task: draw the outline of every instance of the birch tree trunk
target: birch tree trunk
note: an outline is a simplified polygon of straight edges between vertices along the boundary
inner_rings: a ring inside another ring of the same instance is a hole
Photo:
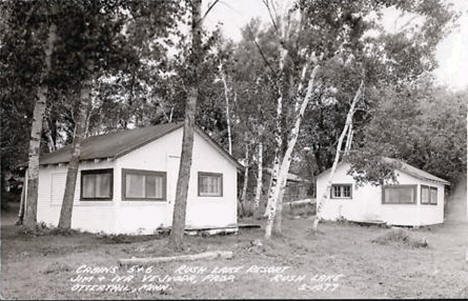
[[[226,119],[227,123],[228,141],[228,150],[230,155],[232,155],[232,142],[231,127],[231,123],[229,105],[229,90],[226,79],[226,76],[223,69],[221,64],[220,70],[221,74],[221,78],[224,86],[224,90],[226,109]]]
[[[344,138],[347,133],[349,128],[352,123],[352,120],[356,105],[361,98],[362,92],[364,85],[364,80],[362,80],[360,85],[356,93],[352,102],[349,110],[347,114],[345,125],[343,129],[339,138],[335,156],[331,171],[328,180],[326,188],[322,196],[318,200],[317,198],[316,216],[313,222],[313,231],[317,233],[318,227],[320,220],[320,212],[323,201],[329,196],[333,180],[334,175],[340,158],[340,154]]]
[[[185,118],[183,130],[182,150],[181,155],[174,208],[171,233],[169,239],[169,246],[176,250],[183,250],[183,238],[185,226],[188,188],[190,177],[194,137],[194,133],[196,109],[196,105],[199,93],[198,89],[199,75],[197,69],[201,59],[200,57],[202,21],[201,14],[201,0],[192,0],[192,26],[191,30],[192,34],[192,49],[191,58],[189,64],[191,78],[188,81],[188,97],[185,109]]]
[[[274,190],[277,185],[278,176],[280,169],[280,160],[281,162],[280,154],[282,147],[281,127],[281,123],[280,119],[282,110],[282,96],[280,96],[277,101],[278,102],[277,107],[277,118],[275,136],[275,140],[276,144],[275,148],[275,152],[272,171],[270,181],[270,185],[268,195],[267,203],[264,215],[266,217],[268,217],[274,206]]]
[[[271,175],[270,186],[268,194],[267,204],[264,216],[267,217],[273,209],[271,208],[274,206],[273,202],[274,189],[277,184],[277,178],[280,170],[281,152],[283,141],[281,133],[281,121],[283,106],[283,92],[281,88],[282,87],[278,87],[279,96],[277,99],[277,109],[276,124],[276,128],[274,132],[276,145],[275,148],[275,155],[274,157],[272,174]],[[280,56],[279,67],[281,74],[283,74],[285,61],[288,54],[288,50],[281,46],[280,52]]]
[[[73,143],[72,154],[68,167],[67,172],[65,188],[61,209],[58,227],[62,229],[67,230],[71,228],[71,223],[77,176],[78,172],[81,148],[81,141],[83,140],[86,129],[87,111],[90,101],[90,95],[92,80],[87,80],[81,89],[80,94],[79,114],[75,123],[75,131]]]
[[[345,146],[345,149],[344,156],[347,156],[349,153],[351,149],[352,141],[354,132],[353,131],[353,125],[352,120],[351,122],[348,129],[347,138]]]
[[[258,148],[257,169],[257,181],[255,197],[254,204],[254,216],[257,217],[259,209],[261,196],[262,195],[263,177],[263,143],[259,141]]]
[[[269,239],[271,238],[274,222],[278,208],[278,203],[281,195],[284,191],[292,157],[292,153],[296,144],[300,129],[300,127],[305,110],[312,96],[313,88],[316,75],[321,65],[316,65],[311,73],[308,83],[307,91],[301,105],[300,110],[297,115],[294,126],[291,132],[286,151],[282,161],[278,178],[278,184],[274,188],[272,207],[268,216],[266,227],[265,239]],[[280,233],[281,231],[281,221],[276,223],[275,232]],[[278,213],[277,218],[281,219]]]
[[[45,66],[41,76],[41,81],[36,93],[36,102],[34,107],[29,148],[27,199],[25,207],[25,213],[24,224],[27,229],[34,230],[37,222],[37,206],[38,194],[39,172],[39,166],[40,146],[44,114],[46,106],[48,87],[46,81],[51,69],[51,59],[55,40],[56,40],[56,24],[50,24],[48,31],[48,38],[45,47]]]
[[[276,144],[275,149],[275,154],[273,164],[273,170],[271,176],[270,186],[268,194],[267,204],[264,216],[268,217],[275,208],[274,199],[274,190],[277,185],[277,179],[280,169],[281,155],[283,143],[281,128],[281,122],[283,107],[283,95],[282,84],[284,76],[284,69],[287,57],[289,53],[288,49],[285,46],[285,42],[287,41],[289,32],[286,22],[282,22],[282,27],[279,32],[280,37],[279,50],[279,79],[277,83],[279,96],[277,99],[277,105],[276,128],[274,132]],[[274,23],[275,19],[273,12],[267,1],[264,3],[269,12],[271,21]]]
[[[247,197],[248,180],[249,174],[249,148],[248,144],[246,144],[245,149],[245,159],[244,178],[242,192],[241,196],[240,207],[240,213],[242,217],[246,212],[245,212]]]

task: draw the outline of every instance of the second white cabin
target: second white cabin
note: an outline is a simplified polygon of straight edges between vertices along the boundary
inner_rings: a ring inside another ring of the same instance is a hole
[[[339,164],[334,175],[330,191],[327,191],[330,169],[322,173],[317,177],[317,201],[326,192],[327,197],[320,203],[319,218],[335,221],[341,219],[358,222],[383,222],[391,225],[412,226],[420,226],[444,223],[445,187],[449,182],[398,160],[400,168],[396,170],[397,183],[390,185],[380,185],[376,186],[369,184],[358,186],[352,175],[347,174],[351,165],[347,163]]]

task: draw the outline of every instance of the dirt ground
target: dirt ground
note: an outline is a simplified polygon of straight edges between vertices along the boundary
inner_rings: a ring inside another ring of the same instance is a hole
[[[427,239],[429,246],[425,248],[415,248],[402,242],[374,243],[374,239],[388,233],[391,229],[374,226],[363,226],[347,223],[322,223],[319,234],[315,235],[310,231],[311,219],[284,219],[284,235],[268,243],[262,242],[263,229],[244,229],[237,235],[186,238],[189,253],[217,250],[229,250],[234,252],[234,258],[186,262],[163,263],[151,266],[151,270],[134,270],[131,266],[117,267],[118,258],[165,256],[173,254],[166,247],[167,237],[117,237],[78,233],[66,236],[48,234],[37,237],[22,233],[15,224],[14,210],[7,215],[2,212],[1,241],[1,297],[11,299],[127,299],[140,298],[151,299],[184,298],[468,298],[468,263],[465,258],[468,247],[468,223],[450,220],[442,225],[408,231],[409,235],[416,240]],[[459,187],[451,198],[466,198],[466,190]],[[99,268],[92,272],[88,268]],[[118,282],[115,275],[122,277]],[[129,279],[122,276],[135,277]]]
[[[149,298],[153,299],[170,298],[468,298],[468,264],[464,258],[467,245],[468,227],[463,224],[452,224],[410,231],[413,236],[428,239],[429,248],[414,248],[401,244],[380,245],[372,242],[374,238],[390,230],[373,226],[368,227],[351,224],[322,224],[320,233],[314,236],[310,231],[310,219],[289,219],[284,222],[284,236],[274,239],[272,243],[259,245],[255,241],[262,238],[264,232],[260,229],[243,230],[237,235],[205,237],[186,237],[192,253],[208,250],[234,250],[234,258],[205,261],[163,263],[153,267],[152,275],[174,275],[183,264],[193,268],[185,274],[195,272],[194,265],[208,269],[201,277],[223,267],[237,267],[240,272],[227,275],[235,277],[224,281],[173,282],[164,291],[140,289],[141,273],[128,285],[138,287],[137,291],[111,292],[76,291],[76,284],[70,280],[77,277],[77,269],[84,264],[90,267],[115,267],[119,258],[141,257],[166,255],[170,252],[165,247],[168,238],[147,237],[125,241],[88,234],[30,236],[18,232],[18,227],[10,223],[15,219],[6,215],[1,230],[1,297],[11,299],[82,299],[97,298],[112,299]],[[259,266],[274,268],[282,274],[268,274]],[[112,271],[119,275],[129,275],[129,267]],[[86,276],[105,276],[108,281],[114,274],[80,274]],[[306,280],[300,281],[294,275],[304,276]],[[281,266],[287,270],[280,272]],[[90,284],[100,281],[94,279]]]

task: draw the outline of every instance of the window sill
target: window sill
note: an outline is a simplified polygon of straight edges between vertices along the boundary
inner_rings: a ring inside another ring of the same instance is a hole
[[[164,207],[172,203],[168,202],[169,201],[126,201],[122,200],[118,202],[120,207],[122,208],[135,207]]]
[[[417,205],[417,203],[380,203],[383,205]]]
[[[111,207],[115,204],[114,203],[111,199],[111,201],[85,201],[77,200],[79,201],[74,201],[73,206],[76,207],[100,207]],[[60,204],[50,204],[51,207],[60,207],[62,206],[61,202]]]
[[[133,199],[125,198],[127,199],[122,199],[121,202],[151,202],[158,203],[167,202],[167,200],[161,199],[155,199],[137,198]]]

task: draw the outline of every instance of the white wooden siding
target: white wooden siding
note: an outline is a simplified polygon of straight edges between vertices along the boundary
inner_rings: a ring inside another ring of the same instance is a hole
[[[141,234],[148,234],[153,233],[155,229],[161,226],[167,227],[171,225],[180,157],[182,137],[182,127],[113,161],[88,162],[80,164],[75,193],[72,223],[72,228],[95,232]],[[222,155],[199,134],[195,132],[192,167],[189,186],[186,223],[188,227],[221,227],[237,223],[237,171],[236,166]],[[122,201],[122,185],[121,172],[122,168],[161,171],[166,172],[167,180],[166,189],[167,201]],[[40,168],[38,215],[38,220],[56,226],[58,222],[65,184],[67,167],[54,165]],[[113,168],[113,201],[80,201],[80,190],[81,182],[80,171],[84,169],[101,169],[104,168]],[[198,171],[223,173],[223,197],[198,197]]]
[[[352,176],[347,174],[349,168],[349,164],[340,164],[335,172],[333,183],[338,184],[353,184],[352,199],[332,199],[328,198],[323,202],[320,215],[323,219],[330,220],[335,220],[341,217],[353,221],[357,221],[380,220],[395,225],[417,226],[443,223],[444,217],[444,184],[421,180],[399,171],[397,173],[398,184],[417,185],[416,200],[416,204],[382,204],[382,187],[369,184],[359,187],[356,184]],[[420,205],[420,194],[421,184],[438,188],[438,202],[437,206],[431,205]],[[318,200],[326,189],[328,178],[328,172],[318,177],[317,182],[317,192]]]

